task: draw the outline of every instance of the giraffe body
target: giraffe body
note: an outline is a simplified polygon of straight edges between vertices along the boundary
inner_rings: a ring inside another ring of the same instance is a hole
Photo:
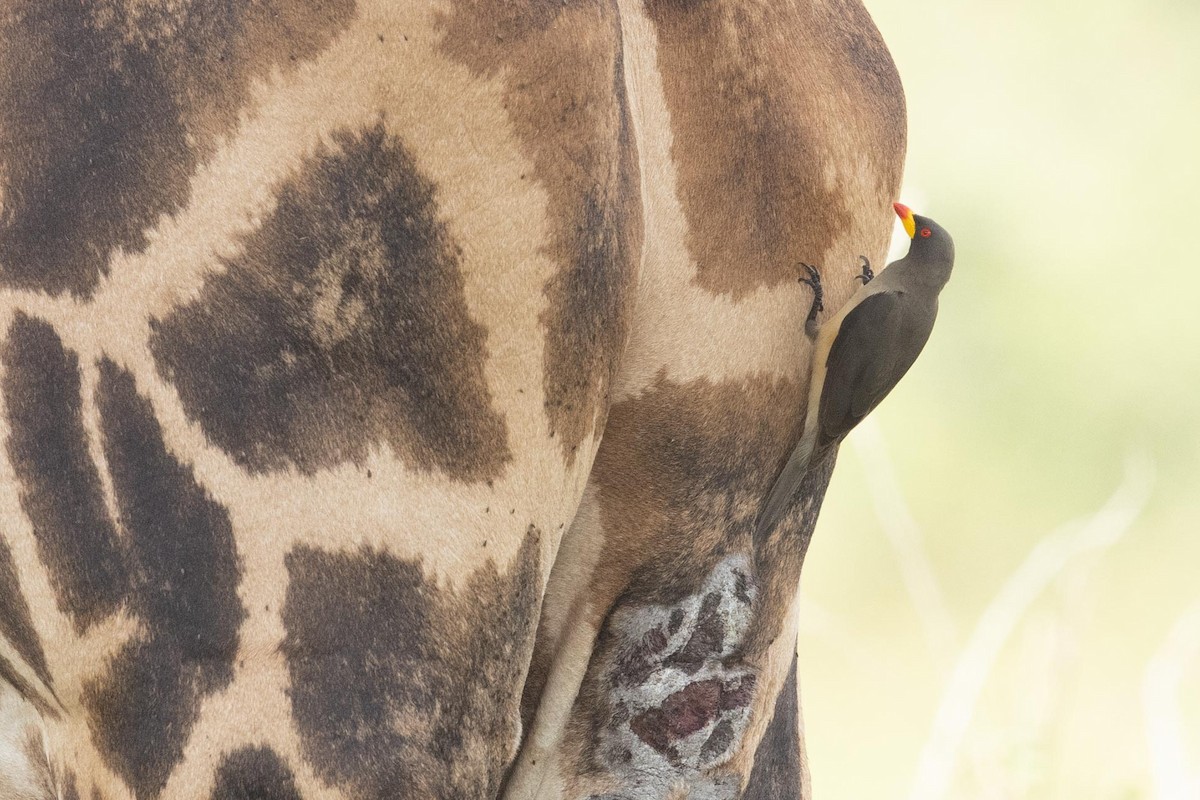
[[[792,4],[618,0],[398,3],[381,0],[7,1],[0,8],[0,199],[0,800],[245,798],[754,798],[807,796],[794,666],[796,583],[833,459],[812,469],[793,514],[764,542],[750,535],[757,506],[799,432],[807,369],[803,292],[790,277],[798,260],[825,265],[831,303],[849,296],[858,254],[883,255],[904,154],[904,101],[892,64],[865,11],[852,0]]]

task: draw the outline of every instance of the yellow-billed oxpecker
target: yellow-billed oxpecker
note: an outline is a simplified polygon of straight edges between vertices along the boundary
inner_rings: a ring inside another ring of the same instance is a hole
[[[954,241],[944,229],[929,218],[914,214],[908,207],[896,202],[893,206],[912,242],[907,256],[890,264],[876,278],[863,257],[862,288],[830,319],[818,327],[816,322],[824,298],[818,270],[802,263],[807,275],[799,279],[813,288],[814,296],[806,327],[807,336],[815,339],[807,412],[801,438],[773,486],[756,525],[756,538],[769,534],[789,506],[808,467],[839,442],[883,400],[912,366],[930,336],[938,310],[938,295],[950,276],[954,260]]]

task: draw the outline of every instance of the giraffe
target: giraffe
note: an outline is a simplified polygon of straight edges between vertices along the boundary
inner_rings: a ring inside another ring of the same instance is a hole
[[[797,692],[796,597],[801,566],[835,457],[813,466],[792,510],[775,531],[754,539],[754,515],[799,433],[810,352],[802,327],[810,298],[791,270],[800,260],[824,265],[830,310],[850,296],[860,255],[884,256],[905,153],[904,97],[889,54],[859,0],[3,0],[0,4],[0,497],[0,800],[476,798],[807,798],[810,794]]]

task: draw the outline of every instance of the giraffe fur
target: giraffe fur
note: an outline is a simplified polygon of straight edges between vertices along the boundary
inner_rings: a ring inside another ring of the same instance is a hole
[[[904,159],[904,97],[887,51],[858,0],[774,4],[758,0],[439,0],[422,4],[379,0],[7,0],[0,9],[0,234],[0,800],[354,800],[381,797],[536,799],[810,797],[796,685],[796,587],[834,459],[814,466],[785,522],[764,542],[751,535],[757,507],[799,433],[809,353],[794,262],[823,263],[830,309],[851,293],[859,254],[882,258]]]

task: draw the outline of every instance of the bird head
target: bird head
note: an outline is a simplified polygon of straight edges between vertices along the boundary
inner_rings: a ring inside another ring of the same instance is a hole
[[[947,279],[954,262],[954,241],[946,230],[930,218],[915,214],[910,208],[897,202],[892,205],[906,232],[912,240],[909,253],[923,263],[937,266],[944,269]]]
[[[949,234],[939,225],[930,218],[915,214],[910,208],[896,201],[893,206],[896,213],[900,219],[906,232],[914,242],[919,239],[927,241],[932,244],[937,240],[942,238],[949,240]]]

